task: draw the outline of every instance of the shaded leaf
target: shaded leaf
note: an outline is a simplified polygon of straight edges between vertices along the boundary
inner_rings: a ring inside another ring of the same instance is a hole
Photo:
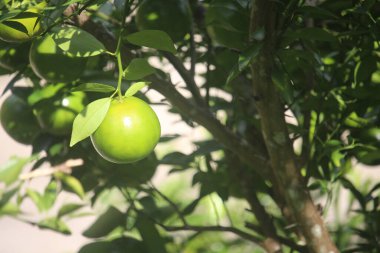
[[[31,105],[33,105],[45,99],[50,98],[57,94],[57,92],[67,85],[63,83],[58,83],[60,84],[48,85],[42,89],[35,90],[28,98],[28,103]]]
[[[111,232],[117,227],[120,226],[124,226],[126,219],[124,214],[119,211],[119,210],[112,206],[110,206],[108,210],[106,212],[99,216],[97,220],[88,228],[83,232],[83,235],[90,238],[97,238],[102,237],[107,235]]]
[[[286,33],[284,37],[285,37],[284,40],[288,41],[297,40],[295,39],[312,40],[321,41],[334,42],[338,42],[337,38],[333,34],[328,31],[321,28],[311,27],[313,28],[303,28]]]
[[[355,197],[355,198],[360,204],[363,210],[365,210],[365,198],[356,188],[349,180],[343,177],[339,179],[344,188],[345,188],[351,191],[351,192]]]
[[[167,253],[165,246],[165,242],[164,240],[159,233],[155,225],[149,218],[144,215],[139,215],[137,219],[136,226],[138,230],[149,253]]]
[[[176,53],[176,50],[173,42],[169,35],[165,32],[158,30],[145,30],[131,34],[127,36],[127,40],[131,43],[139,46],[143,46],[160,50],[167,51],[174,54]]]
[[[138,59],[133,59],[128,66],[124,71],[123,75],[126,80],[138,80],[144,78],[144,77],[155,73],[155,69],[150,65],[146,59],[140,58],[136,58]]]
[[[92,92],[109,93],[115,91],[115,87],[112,87],[114,86],[98,83],[84,83],[70,90],[73,91],[77,91]]]
[[[255,43],[249,48],[240,55],[239,56],[238,61],[235,65],[232,70],[229,74],[226,81],[226,84],[230,84],[232,80],[233,80],[243,71],[248,67],[250,62],[255,59],[255,58],[259,53],[262,46],[262,43]]]

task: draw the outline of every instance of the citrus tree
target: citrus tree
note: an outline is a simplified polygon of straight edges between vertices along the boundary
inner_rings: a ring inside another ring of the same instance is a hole
[[[365,182],[359,178],[358,163],[373,166],[380,164],[379,94],[380,90],[379,39],[380,3],[375,0],[348,1],[344,0],[188,0],[27,0],[19,1],[3,0],[0,4],[0,60],[1,74],[13,74],[10,82],[2,85],[2,95],[6,97],[0,112],[2,126],[8,135],[18,142],[33,146],[30,157],[12,157],[0,166],[0,214],[20,217],[27,223],[65,234],[71,234],[65,221],[81,215],[83,209],[100,206],[96,221],[83,231],[83,235],[95,241],[80,248],[79,253],[133,252],[150,253],[189,252],[380,252],[380,226],[379,183],[375,181]],[[149,101],[159,93],[164,97],[155,104],[169,106],[169,113],[179,116],[184,123],[198,131],[206,130],[201,139],[192,140],[192,153],[171,146],[183,136],[177,134],[161,135],[161,123]],[[22,210],[21,205],[29,198],[46,217],[35,222]],[[43,193],[31,188],[27,182],[41,176],[50,177]],[[56,200],[59,195],[68,192],[77,196],[77,200],[57,206]],[[166,66],[171,66],[182,79],[178,84],[173,82]],[[340,197],[344,189],[350,192],[349,199]],[[153,176],[160,174],[160,182],[152,181]],[[157,152],[156,144],[165,148]]]

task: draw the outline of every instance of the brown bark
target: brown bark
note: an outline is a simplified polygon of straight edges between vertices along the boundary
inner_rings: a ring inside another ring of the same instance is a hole
[[[271,78],[273,63],[275,46],[276,18],[275,4],[273,1],[261,0],[253,0],[250,31],[252,35],[258,29],[265,28],[265,36],[261,52],[251,64],[252,80],[254,91],[254,95],[257,99],[256,104],[261,120],[262,131],[268,152],[270,157],[272,173],[272,182],[275,187],[277,196],[283,198],[290,209],[291,213],[302,232],[305,238],[309,251],[313,253],[333,253],[338,251],[331,239],[328,231],[316,207],[313,203],[302,177],[296,165],[295,157],[287,129],[284,113],[284,107],[281,102],[281,99]]]

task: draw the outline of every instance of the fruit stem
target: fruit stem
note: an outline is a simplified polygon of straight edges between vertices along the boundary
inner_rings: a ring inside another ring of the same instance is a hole
[[[118,71],[118,81],[117,90],[116,90],[120,99],[122,98],[121,90],[121,86],[123,74],[123,69],[121,55],[120,51],[121,43],[122,31],[121,29],[118,39],[117,47],[115,53],[117,59]]]

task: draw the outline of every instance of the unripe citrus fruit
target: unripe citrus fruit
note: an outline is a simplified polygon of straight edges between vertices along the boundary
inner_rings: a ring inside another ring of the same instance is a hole
[[[91,140],[96,150],[102,157],[111,162],[118,163],[130,163],[138,161],[142,159],[152,152],[159,140],[161,130],[159,121],[157,116],[150,106],[141,99],[134,97],[118,99],[112,100],[109,110],[104,119],[98,128],[91,136]]]
[[[186,34],[190,32],[191,22],[192,19],[190,7],[187,0],[144,0],[140,5],[137,12],[136,17],[137,26],[139,30],[162,30],[169,34],[170,37],[176,42],[182,40]]]
[[[32,108],[28,105],[26,101],[19,97],[15,95],[11,95],[4,101],[1,107],[0,112],[1,124],[7,134],[12,138],[18,142],[25,144],[31,144],[34,139],[40,131],[37,121],[33,113]]]
[[[30,43],[14,44],[12,44],[0,41],[0,67],[1,67],[10,71],[13,72],[19,69],[28,64],[28,54],[30,46]]]
[[[72,125],[76,115],[84,109],[87,100],[84,92],[72,92],[72,93],[55,96],[55,97],[43,100],[36,105],[35,113],[37,117],[39,123],[42,128],[49,133],[53,135],[59,136],[70,135],[72,129]]]
[[[31,66],[33,70],[39,77],[51,82],[70,82],[75,80],[80,77],[84,70],[88,58],[77,57],[73,57],[66,54],[58,47],[51,36],[47,35],[33,41],[30,52],[29,58]]]
[[[30,40],[35,37],[39,35],[43,32],[43,28],[41,24],[41,19],[40,14],[46,5],[45,1],[35,5],[13,17],[0,22],[0,39],[9,42],[22,42]],[[30,1],[25,1],[22,3],[27,3]]]

